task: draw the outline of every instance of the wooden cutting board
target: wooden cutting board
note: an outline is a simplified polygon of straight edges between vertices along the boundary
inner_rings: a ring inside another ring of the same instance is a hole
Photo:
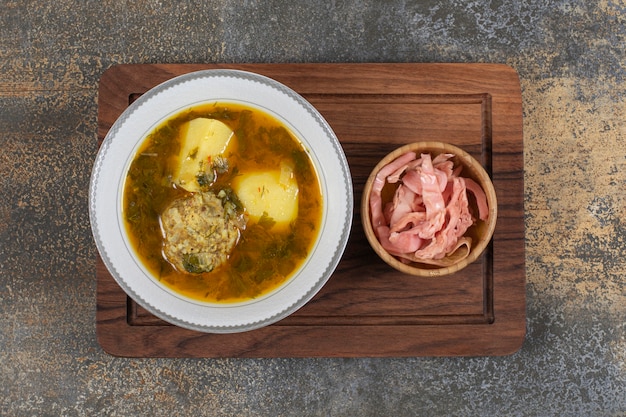
[[[133,357],[365,357],[508,355],[519,349],[525,337],[525,297],[522,104],[519,77],[511,67],[497,64],[132,64],[112,67],[103,74],[99,88],[98,138],[101,143],[112,124],[132,100],[156,85],[175,76],[193,71],[220,68],[248,70],[274,78],[299,92],[322,113],[336,133],[345,151],[353,175],[355,216],[347,249],[336,271],[318,295],[300,310],[276,324],[257,330],[235,334],[205,334],[173,326],[150,314],[126,295],[108,272],[101,259],[97,259],[97,303],[96,326],[98,340],[104,350],[113,355]],[[490,247],[478,261],[461,271],[447,277],[423,278],[405,275],[394,270],[381,261],[367,243],[361,224],[359,206],[361,191],[370,172],[381,157],[402,144],[422,140],[445,141],[461,147],[481,161],[492,177],[499,202],[497,227]]]

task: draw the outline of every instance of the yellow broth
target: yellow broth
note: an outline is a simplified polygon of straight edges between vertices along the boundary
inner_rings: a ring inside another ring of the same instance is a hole
[[[323,204],[318,177],[307,151],[282,123],[259,109],[232,103],[215,103],[196,107],[176,115],[161,123],[144,141],[131,163],[124,186],[123,207],[127,233],[137,256],[154,277],[177,293],[198,300],[210,302],[234,302],[248,300],[270,292],[288,280],[309,254],[319,233]],[[234,177],[243,172],[277,169],[281,161],[292,162],[299,189],[298,215],[286,231],[275,232],[267,222],[248,223],[227,262],[210,272],[195,274],[179,271],[170,264],[162,253],[163,241],[159,222],[160,214],[174,200],[189,193],[175,186],[171,180],[175,160],[180,148],[178,132],[182,124],[197,117],[215,118],[228,125],[235,133],[238,144],[232,154],[226,155],[229,162],[229,171],[220,175],[210,189],[216,194],[222,189],[229,188]]]

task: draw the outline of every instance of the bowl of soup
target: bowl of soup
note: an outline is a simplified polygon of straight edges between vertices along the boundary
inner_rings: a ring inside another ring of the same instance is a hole
[[[90,181],[89,200],[90,221],[97,248],[110,274],[130,297],[157,317],[184,328],[211,333],[231,333],[252,330],[272,324],[293,313],[309,301],[327,282],[342,257],[349,236],[353,212],[353,196],[351,176],[344,152],[331,127],[311,104],[290,88],[270,78],[251,72],[221,69],[194,72],[171,79],[145,93],[128,107],[109,130],[96,157]]]
[[[461,148],[446,142],[430,141],[409,143],[394,150],[381,159],[373,169],[365,184],[361,202],[361,221],[368,241],[380,258],[396,270],[414,276],[432,277],[448,275],[459,271],[478,259],[489,245],[496,226],[498,205],[493,183],[481,163]]]

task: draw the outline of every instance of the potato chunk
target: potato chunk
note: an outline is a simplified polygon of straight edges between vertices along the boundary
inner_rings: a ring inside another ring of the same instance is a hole
[[[191,192],[201,191],[201,182],[205,180],[207,174],[213,174],[209,171],[213,169],[211,161],[217,157],[224,155],[234,143],[233,137],[234,133],[227,125],[215,119],[203,118],[196,118],[182,125],[180,130],[181,148],[174,171],[173,182]]]
[[[259,172],[245,173],[238,177],[233,185],[234,190],[245,208],[251,221],[257,222],[261,217],[266,216],[275,222],[274,228],[284,228],[298,216],[298,196],[299,190],[297,181],[294,175],[293,168],[290,164],[283,162],[280,169]]]

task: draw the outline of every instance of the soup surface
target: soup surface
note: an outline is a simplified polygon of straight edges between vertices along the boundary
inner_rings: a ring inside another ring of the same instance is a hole
[[[155,278],[176,292],[194,299],[209,302],[234,302],[248,300],[270,292],[288,280],[308,256],[319,233],[323,204],[318,176],[307,151],[282,123],[261,110],[236,103],[213,103],[192,108],[165,120],[145,140],[131,162],[124,186],[123,210],[130,242],[139,258]],[[214,118],[234,132],[227,145],[220,148],[218,156],[201,161],[205,168],[193,178],[182,172],[188,169],[181,160],[188,162],[198,154],[197,146],[183,155],[190,142],[184,138],[192,130],[190,122],[201,118],[207,127]],[[184,252],[179,259],[173,259],[177,252],[172,247],[197,246],[204,235],[210,242],[219,239],[217,230],[203,231],[202,226],[210,223],[215,230],[216,221],[227,229],[228,243],[209,244],[208,249]],[[189,233],[194,239],[180,244],[181,232],[192,227],[189,220],[205,214],[205,210],[215,213],[215,217],[194,222],[196,229]],[[225,256],[212,256],[212,247],[221,247]]]

